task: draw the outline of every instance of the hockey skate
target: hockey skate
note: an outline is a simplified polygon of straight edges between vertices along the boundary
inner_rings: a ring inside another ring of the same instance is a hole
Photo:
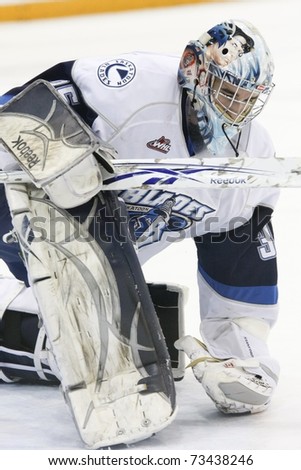
[[[268,407],[274,388],[274,384],[264,376],[264,370],[262,375],[258,375],[258,370],[260,367],[259,361],[254,358],[242,360],[235,358],[231,358],[224,360],[212,357],[209,353],[205,344],[191,336],[185,336],[176,341],[175,347],[179,349],[184,350],[191,361],[187,367],[191,367],[196,378],[203,386],[207,394],[213,401],[218,409],[225,414],[257,413],[263,411]]]

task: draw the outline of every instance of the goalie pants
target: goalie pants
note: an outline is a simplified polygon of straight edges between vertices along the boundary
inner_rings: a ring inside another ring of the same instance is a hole
[[[276,252],[271,221],[272,209],[258,205],[254,210],[252,218],[245,224],[230,231],[217,234],[209,233],[195,239],[198,256],[198,270],[200,275],[211,289],[224,299],[235,302],[241,302],[252,306],[255,311],[258,305],[267,306],[274,306],[278,302]],[[211,311],[208,307],[203,310],[203,318],[211,316]]]

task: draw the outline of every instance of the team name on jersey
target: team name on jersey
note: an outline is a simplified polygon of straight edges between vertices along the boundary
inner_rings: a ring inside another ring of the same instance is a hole
[[[160,191],[152,190],[148,191],[134,190],[127,190],[120,193],[121,198],[123,198],[127,205],[130,205],[132,211],[144,213],[151,208],[154,208],[164,203],[167,199],[174,198],[175,200],[172,209],[173,214],[184,217],[193,221],[201,221],[206,215],[215,211],[215,209],[188,196],[183,194],[176,194],[166,191]]]

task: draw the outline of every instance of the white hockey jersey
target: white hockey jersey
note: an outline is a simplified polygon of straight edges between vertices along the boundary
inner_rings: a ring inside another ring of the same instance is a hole
[[[134,52],[119,56],[82,59],[77,60],[72,69],[72,78],[81,91],[85,101],[98,115],[93,125],[94,131],[105,141],[112,145],[118,151],[118,158],[171,158],[188,158],[189,154],[183,130],[181,92],[177,82],[177,76],[179,57],[140,52]],[[133,225],[140,249],[140,259],[144,261],[174,240],[201,235],[210,232],[226,231],[242,224],[249,220],[255,207],[259,205],[273,207],[277,198],[278,191],[274,189],[188,189],[176,193],[167,191],[149,190],[130,190],[121,192],[121,196],[125,201],[133,221]],[[270,157],[274,155],[273,146],[265,130],[257,122],[253,122],[243,129],[239,147],[240,152],[249,157]],[[233,156],[233,149],[228,145],[221,157]],[[202,155],[208,156],[206,149]]]

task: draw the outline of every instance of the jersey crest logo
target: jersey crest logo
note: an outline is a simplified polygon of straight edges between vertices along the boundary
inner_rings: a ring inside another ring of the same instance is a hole
[[[166,138],[163,136],[162,136],[158,139],[156,139],[151,141],[146,144],[148,148],[158,151],[162,153],[167,154],[170,150],[171,148],[170,139]]]
[[[97,71],[98,77],[102,84],[108,87],[117,88],[123,87],[130,83],[134,78],[136,74],[136,69],[135,65],[131,62],[127,60],[121,59],[115,59],[103,63],[99,66]]]

